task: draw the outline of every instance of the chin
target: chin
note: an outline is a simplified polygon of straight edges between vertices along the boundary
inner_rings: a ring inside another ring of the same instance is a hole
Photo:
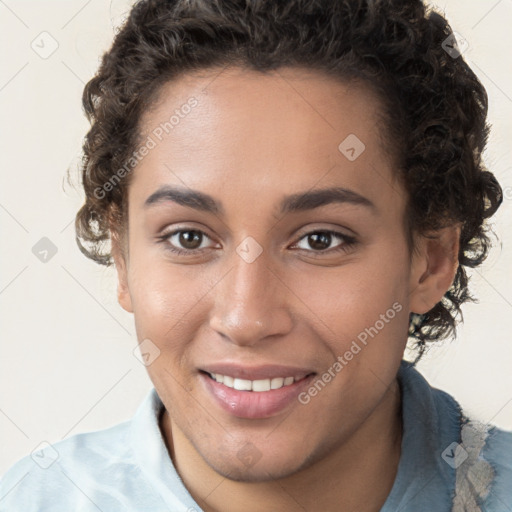
[[[277,472],[275,467],[245,468],[241,468],[238,466],[226,467],[212,467],[216,472],[225,478],[237,482],[249,483],[270,482],[288,477],[298,472],[302,468],[293,469],[281,468]]]
[[[234,458],[220,460],[219,456],[212,456],[214,463],[206,458],[204,459],[210,467],[220,475],[227,479],[238,482],[252,483],[274,481],[286,478],[305,469],[314,464],[313,457],[298,459],[296,453],[287,460],[277,459],[268,455],[263,454],[260,460],[251,465],[245,465],[239,461],[235,454]],[[235,464],[232,460],[236,460]]]

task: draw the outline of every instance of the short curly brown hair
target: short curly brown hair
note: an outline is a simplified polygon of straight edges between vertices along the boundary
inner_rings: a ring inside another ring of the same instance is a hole
[[[422,355],[428,343],[455,335],[456,323],[462,319],[461,304],[473,299],[468,290],[468,276],[464,267],[476,267],[484,261],[490,248],[489,227],[485,221],[494,214],[502,202],[502,189],[492,173],[485,168],[481,158],[490,132],[487,119],[488,98],[485,90],[462,56],[444,51],[454,35],[445,17],[417,0],[140,0],[135,4],[109,50],[104,54],[97,74],[86,84],[83,94],[83,106],[91,125],[84,142],[81,172],[86,198],[76,217],[76,239],[81,251],[88,257],[104,265],[112,265],[110,236],[126,223],[126,194],[132,173],[118,179],[138,143],[141,116],[154,101],[162,85],[186,72],[231,65],[262,72],[288,67],[305,68],[327,74],[345,82],[364,81],[381,99],[386,127],[384,135],[396,166],[396,171],[409,195],[405,223],[410,248],[415,236],[457,222],[462,224],[458,267],[453,284],[441,301],[417,322],[411,322],[410,336]]]

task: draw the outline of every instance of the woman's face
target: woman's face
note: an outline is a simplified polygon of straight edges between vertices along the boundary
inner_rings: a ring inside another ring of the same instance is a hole
[[[397,181],[377,127],[378,102],[365,88],[347,86],[318,74],[288,69],[266,75],[234,68],[186,75],[163,88],[159,102],[143,117],[142,138],[146,146],[129,189],[128,255],[125,262],[117,255],[120,304],[134,314],[137,334],[144,352],[149,375],[171,418],[173,437],[186,439],[209,466],[229,478],[251,481],[289,475],[325,457],[361,429],[389,399],[406,342],[408,325],[417,275],[410,260],[404,230],[405,193]],[[224,383],[214,381],[209,374],[220,374]]]

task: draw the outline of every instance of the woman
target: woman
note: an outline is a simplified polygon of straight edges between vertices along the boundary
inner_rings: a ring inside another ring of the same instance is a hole
[[[55,461],[45,469],[28,457],[17,463],[3,479],[0,510],[299,511],[502,511],[512,509],[512,434],[468,419],[452,397],[431,387],[403,357],[408,340],[416,344],[419,359],[428,345],[454,334],[461,305],[469,299],[466,269],[481,265],[490,246],[485,225],[503,200],[500,186],[481,160],[488,136],[486,92],[462,57],[447,21],[417,0],[262,1],[144,0],[138,2],[84,92],[83,105],[92,125],[84,144],[83,179],[86,201],[76,218],[77,240],[83,254],[104,265],[116,264],[120,305],[134,316],[141,357],[155,386],[133,419],[103,431],[78,435],[54,445]]]

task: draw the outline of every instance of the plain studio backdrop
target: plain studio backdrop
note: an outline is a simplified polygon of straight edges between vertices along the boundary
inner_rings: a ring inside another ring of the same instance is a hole
[[[29,1],[0,0],[0,35],[3,51],[3,64],[0,71],[0,104],[2,114],[0,212],[2,240],[2,263],[0,267],[1,356],[0,369],[0,475],[21,456],[33,452],[43,441],[53,443],[76,433],[105,428],[130,418],[152,385],[139,359],[133,318],[117,305],[115,271],[94,264],[79,252],[74,239],[74,217],[84,198],[77,185],[77,166],[80,156],[82,139],[89,126],[81,110],[82,87],[96,72],[101,54],[108,49],[116,29],[128,8],[129,2],[118,0]],[[451,393],[473,417],[512,430],[512,340],[507,322],[512,316],[512,165],[510,142],[512,138],[512,72],[510,64],[512,0],[444,0],[435,4],[447,17],[453,28],[469,43],[464,55],[486,88],[490,99],[489,118],[493,128],[485,158],[488,168],[496,174],[505,191],[504,203],[492,224],[500,240],[481,269],[472,272],[472,289],[481,302],[464,306],[465,324],[459,327],[458,338],[431,350],[418,367],[433,385]],[[66,169],[70,168],[75,188],[66,182]]]

